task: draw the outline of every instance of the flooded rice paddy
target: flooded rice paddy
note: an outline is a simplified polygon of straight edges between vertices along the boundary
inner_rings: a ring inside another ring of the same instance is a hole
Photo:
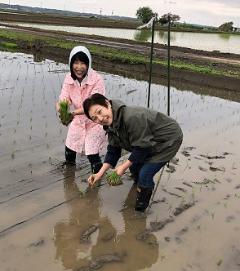
[[[145,215],[136,214],[133,209],[135,200],[135,189],[129,176],[125,174],[123,185],[115,187],[108,186],[104,179],[98,188],[89,190],[86,181],[90,171],[88,164],[83,156],[78,155],[76,168],[65,168],[61,165],[64,159],[64,142],[67,129],[59,123],[55,107],[64,77],[68,69],[67,65],[48,60],[35,63],[33,56],[19,53],[15,54],[0,52],[0,218],[0,262],[1,270],[11,271],[44,270],[58,271],[63,270],[85,271],[100,270],[106,271],[113,270],[129,271],[142,270],[169,270],[173,271],[204,270],[240,270],[240,243],[238,238],[240,231],[240,153],[240,105],[234,93],[223,99],[216,97],[216,92],[209,95],[198,93],[193,89],[180,90],[171,88],[171,116],[178,120],[184,132],[184,142],[176,157],[164,171],[149,210]],[[147,106],[147,82],[126,78],[116,75],[102,73],[106,84],[107,96],[120,99],[129,104]],[[167,112],[167,87],[153,83],[151,94],[150,107],[163,112]]]
[[[171,32],[171,45],[174,46],[185,47],[199,50],[212,51],[219,51],[225,53],[231,53],[240,54],[240,49],[239,45],[240,41],[240,35],[233,34],[219,33],[204,33],[182,32]],[[72,33],[94,35],[101,35],[99,36],[118,38],[134,40],[139,41],[151,42],[151,31],[144,29],[140,30],[134,29],[120,29],[116,28],[92,27],[84,27],[49,25],[45,24],[29,23],[23,23],[18,22],[14,23],[7,23],[10,24],[16,24],[20,26],[28,27],[32,27],[42,29],[59,31],[63,31]],[[166,31],[162,31],[156,30],[154,35],[156,43],[167,44],[168,40],[168,35]]]

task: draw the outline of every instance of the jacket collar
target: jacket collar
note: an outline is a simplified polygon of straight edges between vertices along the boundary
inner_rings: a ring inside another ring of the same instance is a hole
[[[92,69],[89,69],[87,74],[84,78],[81,83],[81,85],[87,84],[88,85],[92,85],[94,84],[94,80],[92,79],[93,75]],[[71,77],[71,73],[68,73],[66,77],[66,83],[72,85],[70,84],[74,84],[78,82],[79,81],[75,80]]]

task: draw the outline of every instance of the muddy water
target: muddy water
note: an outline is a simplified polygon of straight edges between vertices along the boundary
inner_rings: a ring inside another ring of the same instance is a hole
[[[226,100],[215,97],[216,93],[207,96],[190,89],[180,90],[172,88],[171,97],[171,115],[178,120],[184,130],[184,142],[176,160],[170,163],[170,167],[165,169],[150,209],[145,216],[134,213],[135,190],[130,179],[126,174],[123,186],[109,187],[103,179],[101,186],[91,191],[87,188],[86,179],[89,174],[89,167],[83,156],[78,156],[76,168],[62,168],[64,139],[66,135],[66,128],[59,123],[54,107],[68,66],[48,60],[36,63],[31,55],[2,53],[0,55],[0,185],[0,260],[1,270],[40,270],[74,270],[174,270],[239,270],[240,263],[239,236],[240,228],[239,187],[240,106],[235,97],[231,98],[231,93]],[[146,106],[148,83],[104,73],[108,97],[123,99],[126,103]],[[150,104],[153,108],[167,113],[167,88],[160,85],[152,85]]]

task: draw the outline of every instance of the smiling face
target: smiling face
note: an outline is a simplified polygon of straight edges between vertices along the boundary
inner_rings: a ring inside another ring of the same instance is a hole
[[[72,70],[77,78],[77,79],[82,80],[85,76],[87,74],[88,66],[83,62],[77,59],[73,62],[72,69]]]
[[[107,103],[107,107],[97,104],[91,106],[89,110],[89,115],[92,121],[98,124],[103,125],[109,126],[112,124],[113,120],[113,115],[111,105],[108,101]]]

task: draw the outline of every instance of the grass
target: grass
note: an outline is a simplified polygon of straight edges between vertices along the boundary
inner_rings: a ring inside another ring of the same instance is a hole
[[[73,117],[73,116],[69,111],[69,104],[67,100],[62,100],[64,101],[60,101],[59,103],[60,111],[59,109],[60,116],[59,116],[61,120],[62,124],[66,125],[66,126],[72,121]]]
[[[106,179],[109,185],[114,186],[121,185],[122,183],[121,177],[114,171],[112,171],[108,173],[107,172]]]
[[[1,46],[4,47],[11,49],[15,49],[19,46],[15,43],[11,42],[1,42]]]

